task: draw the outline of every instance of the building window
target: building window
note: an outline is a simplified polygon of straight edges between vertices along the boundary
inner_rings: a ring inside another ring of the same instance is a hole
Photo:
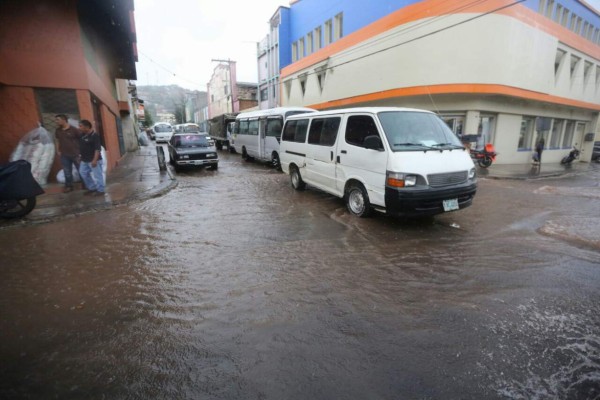
[[[295,43],[292,43],[292,62],[294,62],[298,60],[298,46],[297,42],[293,42]]]
[[[584,81],[587,85],[589,83],[592,75],[592,70],[593,65],[591,62],[587,61],[585,61],[584,64]]]
[[[305,73],[301,75],[298,78],[303,96],[305,95],[307,78],[307,74]]]
[[[539,8],[538,11],[540,14],[544,14],[546,4],[546,0],[540,0],[539,4]]]
[[[338,40],[343,37],[343,13],[338,13],[334,18],[335,23],[334,26],[334,40]]]
[[[571,21],[570,26],[569,28],[573,31],[575,31],[575,29],[577,21],[577,15],[573,14],[571,16]]]
[[[562,64],[564,59],[567,52],[561,49],[557,49],[556,55],[555,58],[555,77],[557,80],[558,76],[558,72]]]
[[[306,55],[308,55],[312,54],[313,50],[313,33],[311,32],[309,32],[306,37]]]
[[[442,119],[450,129],[453,133],[459,137],[461,137],[463,133],[464,118],[466,117],[462,116],[442,115]]]
[[[332,43],[333,36],[332,27],[332,20],[330,19],[325,22],[324,28],[325,26],[324,39],[324,45],[326,46]]]
[[[305,42],[304,38],[302,38],[298,40],[298,59],[300,59],[304,57],[305,55]]]
[[[563,9],[562,5],[558,4],[556,8],[556,12],[554,16],[554,20],[556,23],[560,23],[562,15]]]
[[[581,34],[581,30],[582,22],[583,21],[581,17],[577,17],[577,21],[575,29],[575,33],[580,34]]]
[[[521,150],[531,150],[531,143],[533,136],[535,124],[535,118],[531,117],[523,117],[521,123],[521,127],[519,136],[518,149]]]
[[[564,120],[554,119],[553,122],[551,133],[550,140],[548,147],[548,148],[552,149],[556,149],[559,148],[561,142],[562,130],[563,130]]]
[[[581,60],[581,58],[574,55],[571,55],[570,64],[570,74],[571,80],[572,82],[575,76],[575,71],[578,65]]]
[[[547,5],[548,3],[545,14],[547,18],[552,19],[552,15],[554,7],[554,0],[548,0]]]
[[[322,65],[322,66],[315,68],[315,74],[320,92],[322,93],[324,86],[325,81],[326,73],[327,70],[326,65]]]
[[[565,129],[563,138],[562,143],[562,148],[571,148],[573,138],[574,134],[575,122],[573,121],[567,121],[565,125]]]
[[[587,38],[589,26],[589,24],[586,20],[583,25],[582,37]]]
[[[264,89],[262,89],[260,93],[260,99],[261,101],[265,101],[268,100],[268,89],[266,88]]]
[[[314,50],[317,51],[322,48],[322,30],[320,26],[314,29]]]
[[[284,81],[284,84],[285,94],[288,100],[289,100],[291,93],[291,89],[292,79],[287,79],[289,80]]]
[[[564,8],[563,11],[563,13],[561,21],[561,25],[565,27],[568,27],[568,20],[570,11],[566,8]]]

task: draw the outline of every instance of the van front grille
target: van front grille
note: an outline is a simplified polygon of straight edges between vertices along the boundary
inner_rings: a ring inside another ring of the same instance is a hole
[[[460,171],[456,172],[436,174],[431,174],[427,176],[428,181],[430,186],[435,187],[439,187],[458,184],[462,183],[467,181],[468,175],[468,171]]]

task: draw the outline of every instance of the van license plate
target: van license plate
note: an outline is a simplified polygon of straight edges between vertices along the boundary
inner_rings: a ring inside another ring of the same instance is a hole
[[[458,199],[451,199],[447,200],[443,200],[443,207],[445,212],[456,210],[460,209],[459,208]]]

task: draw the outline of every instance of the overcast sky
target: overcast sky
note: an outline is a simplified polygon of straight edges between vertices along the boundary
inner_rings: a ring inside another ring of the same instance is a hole
[[[243,82],[257,82],[256,42],[260,41],[268,34],[269,28],[268,21],[280,5],[289,6],[289,0],[135,0],[135,14],[139,60],[137,64],[138,85],[164,85],[175,84],[188,89],[205,90],[214,68],[218,64],[211,59],[230,59],[237,62],[237,80]]]
[[[261,41],[269,31],[268,21],[280,5],[289,6],[289,0],[135,0],[135,14],[139,60],[137,64],[138,85],[166,85],[175,84],[188,89],[205,90],[214,68],[218,64],[211,59],[230,59],[237,62],[237,80],[241,82],[257,82],[256,42]],[[585,0],[591,5],[600,11],[600,0]]]

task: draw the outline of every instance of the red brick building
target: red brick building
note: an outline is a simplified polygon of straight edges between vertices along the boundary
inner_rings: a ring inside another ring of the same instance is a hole
[[[116,79],[136,79],[135,63],[137,58],[133,0],[2,0],[0,7],[0,163],[6,162],[21,137],[41,123],[52,135],[55,129],[54,114],[65,114],[76,120],[87,119],[93,122],[96,129],[101,135],[107,152],[107,165],[109,172],[125,152],[120,116],[122,105],[118,99]],[[49,179],[53,180],[60,163],[56,160]]]

